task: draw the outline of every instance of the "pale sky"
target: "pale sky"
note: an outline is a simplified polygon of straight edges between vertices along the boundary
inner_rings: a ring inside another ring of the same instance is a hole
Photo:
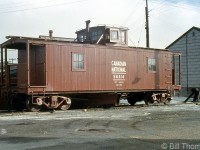
[[[146,46],[145,25],[145,0],[0,0],[0,43],[2,43],[6,40],[5,36],[11,35],[22,36],[37,37],[40,35],[48,35],[49,29],[53,30],[53,35],[56,36],[74,38],[76,37],[75,31],[80,29],[85,28],[85,20],[91,20],[90,26],[95,26],[100,24],[104,24],[116,26],[124,26],[129,28],[129,45],[144,47]],[[150,47],[157,48],[164,48],[167,46],[193,26],[200,27],[200,0],[148,0],[149,6],[150,43]]]

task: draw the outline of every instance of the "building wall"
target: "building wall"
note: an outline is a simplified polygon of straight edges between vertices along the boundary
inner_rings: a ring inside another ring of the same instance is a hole
[[[200,88],[200,31],[194,28],[187,33],[181,38],[176,42],[169,47],[170,50],[182,52],[182,88],[182,95],[185,96],[189,96],[187,95],[191,93],[191,88]]]

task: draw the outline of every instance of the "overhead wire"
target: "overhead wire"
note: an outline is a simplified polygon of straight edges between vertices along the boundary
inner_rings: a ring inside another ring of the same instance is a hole
[[[144,15],[143,23],[141,27],[141,28],[138,41],[137,47],[139,47],[140,42],[142,33],[144,29],[145,20],[144,22],[145,18],[145,17]]]
[[[198,16],[200,14],[196,12],[199,11],[196,9],[200,4],[199,2],[198,5],[194,6],[193,4],[189,3],[186,1],[179,1],[175,3],[176,2],[170,2],[164,3],[162,0],[162,5],[156,2],[156,5],[158,5],[158,7],[156,6],[152,11],[154,12],[153,16],[151,12],[150,19],[152,25],[153,23],[154,28],[156,28],[155,25],[159,27],[159,28],[163,26],[167,26],[168,27],[162,30],[166,32],[170,32],[169,31],[173,33],[181,34],[185,32],[185,30],[186,30],[182,24],[178,24],[173,21],[171,19],[164,17],[163,13],[165,13],[169,12],[169,11],[174,13],[174,11],[186,10],[191,11],[197,13]],[[153,4],[155,2],[152,0]],[[152,21],[155,19],[156,19],[156,21]],[[159,19],[156,18],[160,17],[159,18]],[[180,10],[177,10],[178,9]],[[157,15],[158,14],[160,15]]]
[[[19,3],[20,2],[16,3],[11,2],[13,3],[7,3],[6,5],[4,4],[5,5],[0,5],[0,11],[2,9],[15,8],[24,6],[28,6],[32,4],[34,4],[38,1],[40,4],[40,5],[45,3],[54,2],[52,1],[56,2],[55,1],[55,0],[45,0],[46,1],[39,0],[41,1],[36,0],[34,1],[23,2]],[[58,1],[60,0],[56,0],[56,1]]]
[[[156,9],[156,8],[152,10],[157,13],[154,14],[160,14],[156,16],[151,15],[151,19],[153,17],[154,19],[158,17],[160,18],[158,19],[167,23],[171,25],[171,26],[175,26],[177,28],[181,28],[181,26],[178,26],[173,23],[173,22],[168,19],[167,21],[163,19],[165,18],[164,17],[160,17],[161,14],[165,12],[172,11],[173,9],[173,7],[178,7],[180,9],[185,9],[189,10],[187,9],[194,11],[194,9],[188,8],[181,6],[184,5],[188,5],[188,2],[185,1],[181,2],[183,4],[181,5],[178,5],[178,3],[174,3],[170,2],[166,3],[166,6],[168,6],[161,9],[158,7],[157,8],[159,9]],[[193,6],[189,5],[191,6],[189,7],[195,7]],[[157,23],[158,21],[158,20],[156,21]],[[153,0],[152,2],[154,2]],[[154,22],[153,20],[152,22]]]
[[[130,37],[129,35],[129,39],[134,46],[138,47],[141,43],[141,41],[144,29],[145,29],[145,14],[144,9],[139,9],[140,7],[144,8],[146,2],[143,0],[139,0],[141,1],[137,1],[132,12],[128,15],[127,16],[123,23],[124,24],[128,21],[126,20],[131,20],[131,19],[134,15],[136,12],[136,11],[140,10],[141,11],[137,13],[137,16],[135,16],[134,21],[133,19],[130,25],[129,23],[129,28],[131,25],[131,32],[133,32],[133,34],[131,33],[133,35],[138,36],[137,41],[138,42],[133,42],[131,38]],[[135,44],[136,43],[138,44]]]
[[[163,7],[165,6],[163,5],[164,6],[156,9],[152,9],[155,11],[159,12],[159,14],[172,10],[173,9],[169,7],[175,7],[177,8],[191,11],[196,12],[195,9],[195,8],[198,9],[198,6],[194,5],[191,5],[191,3],[189,3],[186,1],[176,1],[176,3],[174,3],[170,1],[166,1],[166,3],[165,3],[167,7]],[[157,2],[153,1],[151,2],[154,3],[158,4]],[[200,6],[200,3],[197,4]],[[186,5],[187,5],[187,7],[183,6]]]
[[[179,30],[178,32],[182,33],[185,28],[176,24],[172,22],[171,22],[169,18],[166,20],[165,18],[158,16],[155,17],[155,15],[159,14],[160,15],[163,13],[171,11],[175,8],[186,10],[188,10],[196,12],[197,11],[193,9],[198,7],[196,6],[191,5],[193,4],[188,4],[188,1],[169,1],[165,0],[159,1],[151,0],[150,3],[154,3],[154,7],[148,12],[150,12],[149,14],[150,22],[153,24],[158,24],[160,22],[167,24],[169,28],[166,29],[175,32],[177,32],[177,27]],[[135,27],[135,34],[137,31],[137,35],[139,31],[137,30],[140,30],[139,37],[137,45],[138,47],[141,41],[142,35],[144,29],[144,25],[145,21],[143,20],[142,19],[143,24],[139,27],[137,26],[138,24],[138,20],[136,20],[133,28],[131,28],[131,32],[132,30],[133,32]],[[131,15],[132,12],[132,15],[135,11],[134,9],[128,16],[130,20]],[[153,21],[153,20],[158,17],[159,17],[159,20],[155,21]],[[124,22],[125,24],[127,19]],[[139,2],[138,0],[137,3]],[[199,4],[200,6],[200,3],[198,3]],[[185,7],[188,6],[190,7]],[[140,28],[142,29],[139,29]]]
[[[57,6],[68,5],[78,3],[83,3],[81,2],[90,1],[88,0],[75,0],[77,1],[64,2],[55,4],[51,4],[42,6],[39,6],[27,8],[21,8],[20,10],[20,8],[12,10],[8,10],[2,11],[0,9],[0,14],[6,13],[10,13],[24,11],[36,10],[39,9],[53,7]]]
[[[153,21],[152,20],[152,24],[157,25],[160,27],[161,25],[162,27],[164,22],[165,26],[167,23],[167,28],[164,29],[167,30],[175,32],[178,32],[176,31],[181,30],[181,32],[185,30],[185,28],[180,25],[175,24],[169,20],[166,20],[166,19],[162,17],[158,19],[160,20],[155,22]]]
[[[159,5],[157,6],[152,8],[150,11],[152,11],[156,9],[156,11],[159,7],[159,9],[163,7],[164,7],[167,2],[168,1],[164,0],[158,3],[154,3]]]
[[[125,25],[126,24],[129,19],[130,21],[130,19],[136,11],[138,9],[136,9],[139,4],[141,1],[142,0],[138,0],[136,3],[135,7],[133,9],[126,18],[123,22],[122,24]]]

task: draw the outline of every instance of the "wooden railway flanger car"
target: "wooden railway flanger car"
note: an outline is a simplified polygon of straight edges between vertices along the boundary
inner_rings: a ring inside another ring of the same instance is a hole
[[[174,74],[176,69],[180,70],[180,54],[166,50],[129,47],[127,43],[127,28],[120,28],[105,26],[98,26],[89,28],[89,21],[87,21],[87,28],[76,32],[78,36],[76,40],[64,38],[53,37],[51,31],[49,36],[41,36],[37,38],[9,36],[7,41],[1,44],[1,50],[1,107],[5,106],[11,103],[15,109],[20,109],[39,110],[43,107],[54,109],[59,109],[66,110],[75,105],[82,106],[118,105],[121,97],[126,98],[132,106],[138,101],[143,100],[147,103],[156,101],[165,103],[171,100],[171,94],[173,90],[180,89],[180,85],[175,85],[175,83],[180,82],[180,75]],[[8,63],[7,50],[14,49],[18,51],[18,64],[13,64]]]

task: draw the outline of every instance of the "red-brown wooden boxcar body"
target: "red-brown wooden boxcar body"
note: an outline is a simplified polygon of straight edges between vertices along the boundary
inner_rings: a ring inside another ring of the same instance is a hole
[[[7,49],[18,49],[17,78],[17,84],[15,85],[11,84],[10,65],[7,63],[1,62],[2,67],[0,75],[6,78],[1,78],[1,101],[8,101],[4,98],[13,97],[25,97],[26,101],[25,105],[43,105],[54,108],[55,107],[62,106],[62,103],[66,103],[66,105],[71,105],[71,100],[78,99],[83,102],[86,99],[91,99],[90,103],[95,104],[117,104],[120,96],[125,95],[129,97],[133,94],[137,94],[142,95],[143,99],[146,95],[144,93],[157,93],[165,93],[174,89],[174,76],[173,72],[174,68],[174,56],[178,54],[165,50],[140,48],[107,46],[87,44],[82,44],[31,38],[25,38],[15,37],[2,44],[1,52],[2,52],[1,59],[7,61]],[[21,98],[15,98],[15,103],[19,102]]]

